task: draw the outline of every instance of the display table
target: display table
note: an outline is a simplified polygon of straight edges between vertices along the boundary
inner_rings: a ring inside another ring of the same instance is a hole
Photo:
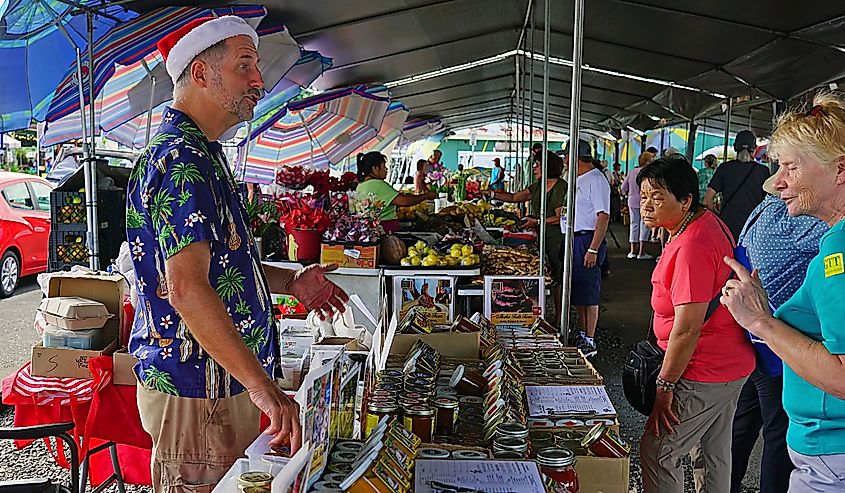
[[[107,356],[89,359],[89,367],[94,368],[95,380],[89,380],[32,376],[29,372],[29,363],[3,380],[3,403],[15,407],[14,426],[26,426],[67,422],[75,422],[73,436],[85,449],[97,447],[107,442],[117,443],[117,455],[124,482],[128,484],[150,485],[151,438],[142,428],[137,407],[135,386],[117,386],[112,383],[112,358]],[[90,470],[91,484],[96,486],[108,479],[114,472],[109,453],[98,453],[90,456]],[[50,449],[59,465],[67,465],[63,452]],[[26,446],[31,442],[17,442],[19,448]]]

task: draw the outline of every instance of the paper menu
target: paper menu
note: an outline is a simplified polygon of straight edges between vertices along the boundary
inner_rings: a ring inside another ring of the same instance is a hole
[[[466,460],[439,460],[419,459],[415,465],[415,493],[439,493],[443,491],[453,491],[459,488],[466,489],[466,493],[546,493],[536,463],[529,461]],[[440,487],[435,483],[441,483]]]
[[[604,386],[525,386],[529,415],[533,417],[554,416],[573,414],[578,414],[608,416],[615,416],[616,412]]]

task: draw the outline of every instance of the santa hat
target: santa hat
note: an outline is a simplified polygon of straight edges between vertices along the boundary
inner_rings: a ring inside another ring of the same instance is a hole
[[[182,73],[198,54],[215,44],[228,38],[243,35],[250,36],[256,48],[258,47],[258,36],[255,30],[242,18],[232,15],[217,17],[206,17],[193,20],[162,38],[156,45],[166,61],[166,69],[174,84]]]

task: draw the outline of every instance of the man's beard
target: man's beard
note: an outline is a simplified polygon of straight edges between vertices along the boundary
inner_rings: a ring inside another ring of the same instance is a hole
[[[254,114],[254,107],[251,101],[247,97],[251,95],[257,96],[256,100],[262,96],[257,89],[250,89],[236,96],[232,95],[226,88],[219,73],[213,72],[211,78],[211,83],[216,98],[225,111],[236,117],[238,122],[251,121]]]

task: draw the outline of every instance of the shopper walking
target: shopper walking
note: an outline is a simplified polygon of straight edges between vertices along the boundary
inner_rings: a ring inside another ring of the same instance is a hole
[[[649,240],[651,235],[651,230],[642,220],[641,215],[640,190],[637,184],[637,177],[643,168],[653,161],[654,157],[651,153],[646,152],[641,154],[638,159],[638,165],[628,173],[621,185],[621,194],[627,198],[630,219],[629,230],[629,238],[630,250],[626,258],[630,259],[651,260],[652,256],[645,252],[645,246]]]
[[[139,301],[128,348],[139,361],[135,368],[138,379],[137,401],[143,426],[153,439],[152,478],[155,493],[210,492],[248,445],[259,435],[259,413],[269,416],[273,446],[289,442],[294,452],[300,445],[299,407],[275,384],[274,370],[279,359],[271,293],[291,293],[308,307],[324,314],[343,309],[347,295],[323,276],[331,268],[316,265],[297,272],[261,266],[240,192],[218,139],[234,125],[251,119],[264,83],[258,68],[257,35],[239,16],[197,19],[161,39],[158,46],[174,84],[174,103],[164,111],[162,124],[148,147],[138,159],[127,186],[127,238],[132,249]]]
[[[718,306],[714,301],[730,272],[720,260],[733,254],[733,242],[725,225],[714,214],[700,207],[696,174],[685,158],[661,158],[640,171],[637,181],[641,191],[641,210],[644,221],[648,226],[665,228],[669,233],[666,247],[652,275],[653,330],[658,345],[666,352],[657,382],[657,390],[654,408],[647,422],[640,445],[644,492],[649,493],[682,493],[684,484],[681,460],[697,445],[701,445],[704,468],[704,490],[710,493],[727,493],[730,488],[730,448],[731,426],[740,390],[754,367],[754,351],[744,332],[724,307],[719,306],[708,315],[708,306]]]
[[[706,195],[707,189],[718,165],[718,161],[715,155],[709,154],[704,157],[704,165],[698,172],[699,192],[701,201],[703,202]]]
[[[803,283],[796,293],[779,307],[773,317],[759,273],[750,274],[742,265],[731,259],[724,260],[736,273],[737,279],[728,281],[722,291],[722,301],[740,324],[766,343],[783,361],[783,405],[789,419],[786,441],[795,468],[790,477],[790,492],[840,492],[845,490],[845,350],[845,327],[842,323],[842,308],[845,303],[845,213],[845,102],[840,94],[821,94],[816,96],[809,111],[791,111],[780,117],[770,140],[769,155],[781,165],[775,176],[774,186],[786,204],[790,216],[810,215],[827,223],[831,228],[821,239],[818,254],[810,263]]]

